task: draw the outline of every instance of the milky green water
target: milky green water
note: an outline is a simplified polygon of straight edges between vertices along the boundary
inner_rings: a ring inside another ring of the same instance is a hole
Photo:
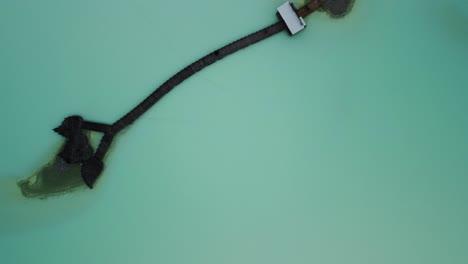
[[[107,158],[105,171],[93,191],[85,189],[44,200],[23,198],[14,182],[26,178],[46,163],[61,143],[61,138],[51,131],[67,116],[77,113],[90,120],[112,123],[179,69],[220,46],[275,22],[275,9],[283,2],[278,0],[236,1],[89,1],[0,1],[0,113],[1,117],[0,216],[0,263],[377,263],[468,263],[468,178],[468,3],[461,0],[370,1],[358,0],[352,13],[344,19],[333,20],[321,12],[306,18],[308,29],[293,37],[282,33],[246,49],[211,66],[180,85],[116,140]]]

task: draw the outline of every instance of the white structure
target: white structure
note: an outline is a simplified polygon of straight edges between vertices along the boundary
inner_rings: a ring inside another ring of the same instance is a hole
[[[293,35],[304,29],[306,26],[306,24],[302,17],[299,17],[296,13],[295,9],[293,8],[292,3],[288,1],[279,7],[278,6],[277,10],[279,14],[286,24],[291,34]]]

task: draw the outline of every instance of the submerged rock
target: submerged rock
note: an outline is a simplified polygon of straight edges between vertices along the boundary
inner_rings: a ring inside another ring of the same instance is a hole
[[[47,164],[39,171],[25,180],[17,182],[23,196],[28,197],[45,198],[51,195],[55,195],[71,191],[79,188],[85,186],[85,184],[81,177],[80,168],[80,164],[70,164],[61,158],[58,155],[55,159]]]
[[[348,14],[351,10],[353,6],[354,2],[354,0],[325,0],[322,5],[322,8],[333,17],[342,17]]]

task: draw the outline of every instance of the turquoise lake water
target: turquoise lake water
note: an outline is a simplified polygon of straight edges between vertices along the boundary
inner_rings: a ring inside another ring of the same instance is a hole
[[[468,2],[462,0],[356,1],[353,11],[344,19],[332,19],[320,11],[306,18],[307,29],[293,37],[283,32],[220,61],[184,82],[117,138],[106,159],[106,168],[93,190],[82,189],[43,200],[22,198],[16,181],[29,177],[51,159],[63,139],[52,131],[68,115],[79,114],[89,120],[110,123],[119,118],[173,74],[198,58],[238,38],[276,22],[275,9],[284,2],[279,0],[235,1],[115,1],[2,0],[0,4],[0,112],[2,123],[0,157],[0,263],[270,263],[409,263],[468,263]]]

